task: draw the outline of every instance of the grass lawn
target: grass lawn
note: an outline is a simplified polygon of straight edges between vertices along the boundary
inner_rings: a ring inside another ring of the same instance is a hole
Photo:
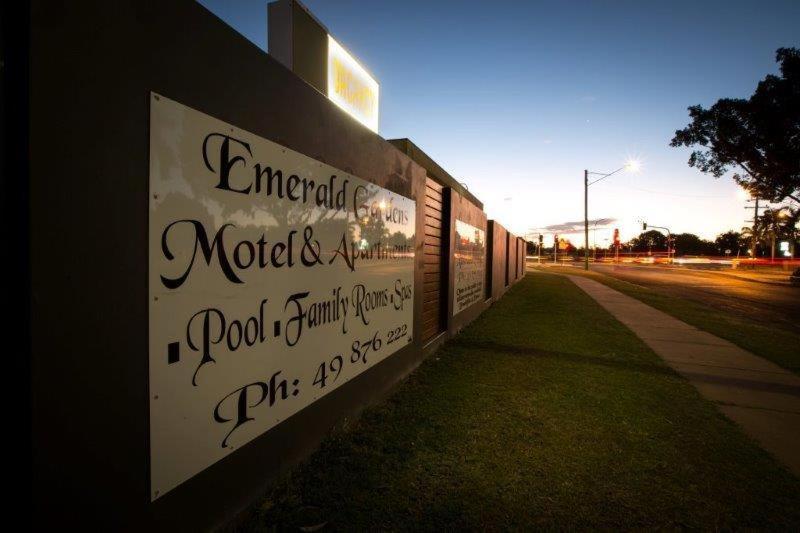
[[[270,494],[237,522],[237,528],[248,531],[293,529],[325,523],[332,530],[396,530],[578,528],[800,528],[800,481],[781,467],[668,367],[634,335],[564,277],[539,273],[525,278],[469,328],[427,360],[388,400],[368,409],[346,429],[330,435],[315,454],[277,484]]]
[[[800,374],[800,334],[776,325],[772,326],[747,320],[741,316],[700,303],[665,294],[655,290],[592,271],[587,272],[581,269],[564,267],[553,270],[574,275],[583,275],[594,279],[698,328],[730,341],[744,349],[771,361],[795,373]]]

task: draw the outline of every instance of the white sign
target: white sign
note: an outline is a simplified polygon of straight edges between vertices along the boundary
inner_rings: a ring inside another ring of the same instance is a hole
[[[415,209],[414,201],[158,95],[150,95],[149,300],[149,356],[151,499],[157,498],[412,341]]]
[[[327,93],[329,98],[339,107],[376,133],[378,132],[379,114],[379,83],[340,45],[328,34],[327,81]]]
[[[454,287],[453,316],[472,305],[484,299],[485,260],[485,231],[456,219],[455,230],[454,263],[454,274],[455,278]]]

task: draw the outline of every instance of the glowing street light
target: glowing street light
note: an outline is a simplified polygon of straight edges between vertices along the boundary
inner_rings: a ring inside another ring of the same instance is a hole
[[[585,193],[584,197],[585,201],[585,233],[584,250],[585,270],[589,271],[588,239],[589,235],[588,212],[588,187],[612,175],[624,170],[631,172],[638,172],[641,168],[641,162],[630,157],[621,168],[609,173],[605,173],[591,172],[587,170],[584,171],[584,177]],[[600,177],[589,183],[589,175],[598,175]]]
[[[635,159],[630,158],[626,161],[624,169],[628,171],[636,173],[640,171],[641,167],[641,162]]]

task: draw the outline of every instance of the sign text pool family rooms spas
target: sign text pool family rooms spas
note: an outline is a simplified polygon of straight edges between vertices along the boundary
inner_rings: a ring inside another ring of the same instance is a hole
[[[151,499],[158,497],[401,348],[412,340],[415,209],[414,201],[158,95],[151,94],[149,240],[149,348],[151,455]]]
[[[485,234],[484,230],[475,227],[460,220],[455,220],[454,272],[453,316],[472,305],[484,299],[484,287],[486,252]]]

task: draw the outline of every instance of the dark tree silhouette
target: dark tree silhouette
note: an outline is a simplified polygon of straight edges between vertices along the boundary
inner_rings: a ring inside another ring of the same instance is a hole
[[[656,252],[666,251],[667,245],[667,236],[656,230],[650,230],[639,234],[639,236],[631,239],[628,244],[634,252],[639,252],[658,251]]]
[[[731,230],[717,236],[714,243],[716,247],[716,252],[720,255],[725,255],[727,249],[733,255],[737,255],[745,252],[747,245],[741,233]]]
[[[780,75],[767,75],[758,85],[754,94],[748,99],[721,99],[708,109],[698,105],[687,108],[692,121],[686,128],[676,131],[670,146],[700,147],[691,153],[688,164],[718,178],[732,168],[737,169],[733,179],[753,195],[776,202],[790,198],[800,203],[800,48],[779,48],[775,57],[780,66]]]
[[[674,248],[678,256],[689,255],[712,255],[716,253],[716,248],[713,242],[705,240],[694,234],[688,233],[681,233],[673,236]]]

